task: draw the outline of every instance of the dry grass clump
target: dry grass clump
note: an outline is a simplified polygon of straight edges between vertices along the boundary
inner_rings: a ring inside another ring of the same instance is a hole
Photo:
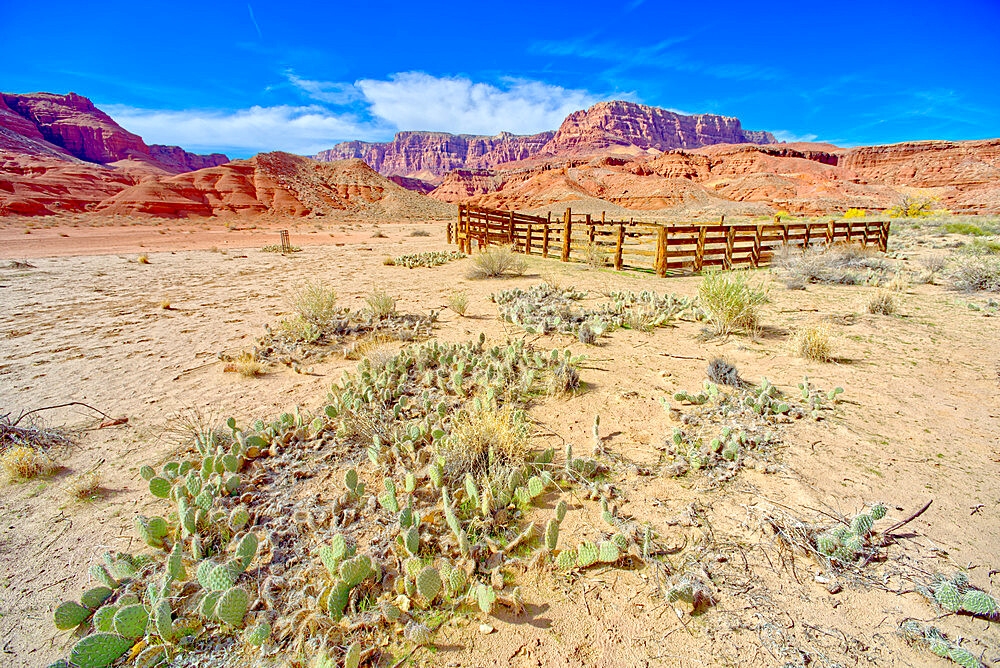
[[[6,449],[0,457],[0,466],[11,481],[28,480],[51,471],[55,468],[51,459],[40,450],[29,446],[14,446]]]
[[[709,316],[709,321],[716,336],[725,336],[738,330],[754,333],[758,326],[758,307],[768,301],[767,290],[744,271],[711,271],[706,273],[699,287],[699,298],[701,306]]]
[[[373,318],[380,319],[388,317],[395,314],[397,300],[381,290],[376,290],[369,293],[365,300],[369,311]]]
[[[876,255],[877,251],[854,244],[837,244],[824,248],[810,248],[805,250],[792,246],[783,246],[774,256],[773,264],[779,279],[790,289],[801,289],[806,283],[821,283],[855,285],[868,283],[873,281],[887,270],[886,261]]]
[[[339,313],[336,304],[337,296],[335,291],[321,283],[310,281],[292,291],[289,301],[290,305],[302,320],[318,327],[321,331],[330,325]]]
[[[955,289],[966,291],[1000,291],[1000,257],[984,253],[957,257],[948,272],[948,280]]]
[[[409,236],[414,237],[428,237],[432,235],[426,230],[420,229],[416,229],[411,232]]]
[[[738,388],[743,388],[749,384],[741,376],[738,369],[730,362],[724,358],[720,357],[715,357],[709,363],[706,372],[707,377],[713,382],[722,385]]]
[[[584,259],[585,263],[594,268],[602,268],[609,265],[609,255],[602,247],[593,242],[588,244],[584,252]]]
[[[171,303],[169,300],[165,299],[161,301],[159,305],[162,310],[171,310],[172,308]]]
[[[527,262],[508,246],[490,246],[473,257],[473,267],[469,276],[474,279],[493,278],[504,276],[518,276],[523,275],[527,268]]]
[[[911,285],[910,279],[900,272],[897,272],[893,277],[893,278],[884,284],[885,288],[893,292],[904,293],[910,289]]]
[[[257,377],[263,374],[265,369],[264,364],[260,361],[250,352],[244,351],[238,355],[228,364],[224,368],[224,372],[234,372],[246,377]]]
[[[867,301],[866,305],[866,309],[870,314],[893,315],[897,309],[896,300],[893,294],[887,290],[879,289],[872,294]]]
[[[467,294],[463,293],[456,293],[448,297],[447,302],[448,307],[457,314],[461,316],[464,316],[467,310],[469,299]]]
[[[457,478],[467,473],[479,474],[496,474],[512,464],[519,464],[523,462],[528,451],[528,441],[522,413],[506,405],[499,407],[484,402],[481,408],[471,408],[456,419],[450,434],[437,445],[437,454],[444,459],[445,468],[450,477]]]
[[[560,396],[573,393],[579,389],[581,385],[579,373],[576,367],[570,364],[564,362],[550,370],[550,372],[546,375],[544,384],[546,393],[551,396]]]
[[[150,264],[150,262],[149,258],[147,254],[142,254],[137,257],[137,262],[141,264]]]
[[[396,263],[394,258],[389,256],[388,256],[384,258],[383,263],[384,266],[395,266]]]
[[[830,328],[826,325],[821,323],[813,323],[802,326],[798,329],[793,339],[793,346],[795,351],[800,357],[821,362],[829,362],[834,359],[832,351],[832,336]]]
[[[95,472],[87,472],[73,477],[67,485],[66,492],[71,499],[83,502],[92,500],[98,497],[102,492],[102,480],[99,474]]]

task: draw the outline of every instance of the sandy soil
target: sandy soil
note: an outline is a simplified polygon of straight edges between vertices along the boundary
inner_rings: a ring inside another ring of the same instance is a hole
[[[940,614],[897,575],[904,564],[930,571],[967,567],[974,584],[994,592],[1000,539],[1000,393],[997,382],[998,317],[967,309],[964,297],[937,285],[916,285],[902,295],[899,316],[870,316],[860,306],[870,287],[812,286],[806,291],[787,291],[774,283],[760,340],[700,341],[701,324],[688,321],[650,333],[614,331],[595,349],[564,336],[530,337],[539,348],[567,346],[590,357],[583,374],[586,391],[567,399],[543,399],[533,407],[539,447],[571,442],[588,452],[593,416],[599,413],[608,451],[640,466],[655,464],[673,423],[657,402],[660,396],[700,387],[707,359],[723,353],[753,382],[764,376],[788,391],[807,373],[819,387],[843,386],[846,392],[834,419],[792,423],[774,468],[747,471],[713,492],[697,478],[615,474],[621,512],[649,522],[679,545],[707,545],[713,561],[701,565],[719,589],[719,604],[701,616],[680,618],[651,590],[645,570],[593,569],[576,578],[557,578],[545,572],[523,574],[528,607],[524,616],[499,615],[496,633],[481,635],[478,619],[457,618],[442,628],[436,652],[418,651],[412,661],[429,665],[509,666],[732,665],[951,665],[905,644],[894,631],[904,616],[928,621]],[[490,292],[549,279],[590,292],[648,289],[694,296],[700,278],[659,279],[532,258],[525,277],[488,281],[466,279],[469,259],[426,270],[383,266],[383,257],[444,248],[442,228],[429,238],[408,236],[418,225],[383,226],[386,239],[358,229],[292,237],[304,250],[289,257],[259,252],[273,232],[184,231],[171,224],[169,231],[88,229],[33,231],[20,246],[7,228],[0,235],[2,257],[30,257],[34,268],[0,269],[0,405],[5,413],[76,400],[129,419],[126,425],[97,429],[102,419],[79,407],[45,413],[47,422],[80,428],[76,446],[56,455],[63,469],[50,478],[0,487],[0,611],[0,664],[37,667],[64,655],[72,641],[51,625],[51,612],[60,601],[77,596],[88,582],[87,566],[109,548],[139,549],[132,528],[134,514],[157,508],[136,473],[141,465],[163,462],[174,447],[169,430],[172,415],[190,409],[247,422],[299,406],[319,408],[330,385],[357,363],[331,356],[303,375],[277,365],[257,380],[224,373],[217,353],[247,350],[264,326],[289,313],[285,298],[294,285],[313,278],[335,285],[342,303],[356,307],[376,287],[399,297],[401,312],[442,310],[448,295],[461,290],[471,297],[467,318],[444,310],[435,336],[459,342],[484,332],[491,341],[524,334],[497,319]],[[872,565],[867,583],[845,577],[835,595],[814,579],[824,571],[810,558],[781,559],[774,540],[755,520],[761,507],[779,503],[804,520],[817,518],[816,508],[853,514],[863,503],[886,500],[891,522],[934,499],[930,510],[908,526],[911,536],[888,548],[889,561]],[[788,340],[796,327],[820,316],[835,321],[837,364],[820,364],[792,356]],[[1000,656],[1000,634],[993,624],[953,616],[934,622],[948,633],[979,639],[987,663]],[[64,490],[70,475],[97,467],[103,478],[104,496],[88,504],[69,501]],[[578,502],[563,531],[596,536],[601,519],[595,502]],[[148,251],[149,265],[130,255]]]

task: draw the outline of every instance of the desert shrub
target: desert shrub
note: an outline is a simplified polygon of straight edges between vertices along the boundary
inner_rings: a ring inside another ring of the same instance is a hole
[[[522,412],[507,405],[498,407],[481,401],[479,407],[473,406],[459,413],[449,435],[438,442],[436,448],[438,456],[443,458],[449,477],[456,479],[469,472],[477,476],[485,474],[495,477],[512,465],[523,462],[528,451],[527,431]]]
[[[802,326],[797,331],[793,339],[793,346],[795,351],[800,357],[821,362],[828,362],[833,360],[830,328],[819,322]]]
[[[715,334],[719,336],[725,336],[737,330],[752,332],[758,327],[758,308],[768,300],[767,291],[747,273],[739,271],[711,271],[706,273],[699,287],[699,300],[702,308],[706,313]]]
[[[277,327],[279,335],[290,340],[308,343],[312,343],[316,341],[321,337],[322,333],[321,329],[315,324],[306,320],[300,315],[297,314],[290,318],[283,319],[279,322]]]
[[[290,297],[290,305],[297,315],[304,321],[312,324],[322,330],[329,326],[339,313],[336,304],[337,296],[334,290],[318,282],[310,281],[294,290]]]
[[[409,236],[414,237],[428,237],[432,235],[426,230],[420,229],[416,229],[411,232]]]
[[[374,319],[383,319],[396,313],[396,299],[383,291],[379,290],[374,290],[365,299],[369,312]]]
[[[979,226],[974,224],[963,222],[952,222],[942,225],[940,228],[942,232],[953,234],[976,236],[980,236],[984,235],[983,229]]]
[[[895,296],[890,292],[883,289],[879,289],[872,294],[867,301],[866,305],[866,309],[870,314],[892,315],[897,311]]]
[[[734,365],[725,359],[720,357],[715,357],[709,363],[706,372],[707,377],[713,382],[722,385],[741,388],[748,384],[742,379],[738,370]]]
[[[390,259],[386,258],[385,264],[390,265],[403,266],[411,269],[417,267],[435,267],[454,260],[465,258],[466,254],[456,251],[436,251],[416,254],[409,254]]]
[[[1000,241],[981,239],[977,238],[966,244],[959,249],[962,253],[974,255],[979,255],[983,254],[990,255],[995,255],[1000,254]]]
[[[468,306],[469,298],[465,293],[456,293],[449,296],[447,302],[449,308],[457,314],[461,316],[465,315]]]
[[[948,271],[948,278],[952,286],[957,289],[967,291],[1000,291],[1000,257],[986,254],[957,257]]]
[[[100,476],[95,472],[87,472],[73,477],[67,485],[66,490],[67,495],[72,499],[78,501],[87,501],[92,500],[100,494],[102,490],[102,481]]]
[[[27,480],[51,471],[53,467],[51,460],[39,449],[28,446],[16,446],[7,448],[0,457],[0,465],[9,479],[14,480]]]
[[[252,353],[244,351],[235,357],[231,365],[226,367],[226,370],[230,370],[239,374],[245,377],[256,377],[262,375],[265,367],[262,362],[255,357]]]
[[[595,243],[589,243],[584,252],[584,259],[585,263],[594,268],[603,268],[609,264],[609,255],[601,246]]]
[[[865,209],[857,208],[850,208],[844,213],[843,218],[846,219],[862,218],[867,216],[867,212]]]
[[[473,267],[469,276],[476,279],[523,275],[527,268],[527,264],[523,257],[518,255],[508,246],[490,246],[473,257]]]
[[[302,251],[302,248],[297,246],[292,246],[286,249],[280,244],[271,244],[273,245],[268,245],[261,248],[261,252],[276,253],[280,253],[284,254],[289,252],[293,253]]]
[[[898,218],[911,218],[927,216],[933,213],[932,206],[936,200],[933,198],[923,198],[908,196],[904,196],[901,202],[898,206],[889,208],[886,212],[889,217]]]
[[[379,229],[375,228],[374,232],[373,230],[372,238],[387,238],[387,235]]]
[[[791,246],[783,246],[774,257],[773,265],[779,279],[790,289],[800,289],[807,283],[819,283],[853,285],[878,283],[888,270],[888,266],[885,260],[877,256],[877,251],[856,245],[839,244],[824,248],[810,248],[805,250]]]
[[[388,266],[395,266],[396,262],[394,258],[390,257],[386,256],[383,261],[383,265]]]
[[[901,272],[897,272],[890,280],[884,283],[884,287],[890,291],[903,293],[910,289],[911,283],[908,277]]]
[[[160,305],[159,305],[162,310],[171,310],[172,308],[171,303],[169,300],[165,299],[160,301]]]

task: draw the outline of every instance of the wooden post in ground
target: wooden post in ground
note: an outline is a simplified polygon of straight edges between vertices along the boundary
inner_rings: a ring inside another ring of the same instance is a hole
[[[879,250],[886,253],[889,234],[889,231],[891,223],[888,220],[880,225],[879,236]]]
[[[602,211],[601,214],[601,223],[604,224],[605,222],[605,211]]]
[[[526,236],[524,248],[524,253],[530,255],[532,248],[532,223],[528,221],[526,228]]]
[[[828,222],[826,232],[826,245],[832,245],[834,241],[834,222],[832,219]]]
[[[508,228],[507,233],[507,237],[508,243],[513,249],[515,245],[515,232],[514,217],[514,213],[512,210],[509,214]]]
[[[757,224],[753,248],[751,256],[751,264],[754,269],[759,267],[761,252],[763,232],[763,226]]]
[[[735,228],[730,225],[726,231],[726,244],[724,264],[726,269],[732,269],[735,238]]]
[[[586,215],[586,224],[588,228],[588,243],[593,244],[595,240],[595,228],[592,223],[591,216],[588,212]]]
[[[853,223],[848,220],[846,230],[846,244],[850,245],[852,241],[852,233]]]
[[[782,225],[783,237],[783,245],[787,245],[789,240],[789,225],[786,223]]]
[[[725,222],[725,214],[721,214],[720,219],[720,225],[724,224]]]
[[[619,223],[617,233],[617,239],[614,264],[615,270],[621,270],[623,262],[622,254],[623,252],[624,230],[624,225]]]
[[[569,262],[572,224],[571,219],[571,208],[566,208],[564,216],[563,245],[562,246],[561,260],[564,262]]]
[[[658,277],[665,277],[667,274],[668,258],[667,228],[663,225],[659,225],[657,231],[657,244],[655,270]]]
[[[446,227],[446,236],[447,244],[450,245],[452,244],[452,224],[449,220]]]
[[[706,229],[703,225],[698,228],[698,237],[693,269],[695,272],[699,272],[703,269],[704,254],[706,238]]]
[[[803,249],[808,249],[810,243],[810,239],[811,227],[810,223],[806,222],[805,225],[805,233],[803,241]]]
[[[549,231],[550,223],[546,222],[544,226],[543,232],[542,245],[542,258],[548,258],[549,242]]]

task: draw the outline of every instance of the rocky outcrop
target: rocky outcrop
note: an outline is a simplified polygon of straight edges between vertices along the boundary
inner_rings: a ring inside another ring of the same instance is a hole
[[[435,189],[435,184],[431,182],[416,178],[396,175],[389,175],[387,178],[391,181],[409,190],[423,194],[427,194]]]
[[[775,137],[767,132],[745,132],[738,119],[710,114],[682,115],[664,109],[623,101],[597,103],[588,109],[570,114],[550,141],[543,148],[541,152],[552,155],[582,155],[606,152],[637,154],[653,151],[659,152],[681,148],[691,149],[719,143],[776,143]]]
[[[627,102],[616,101],[597,104],[588,109],[569,114],[557,131],[528,135],[515,135],[503,132],[495,136],[456,135],[440,132],[399,132],[391,143],[346,142],[313,156],[318,160],[360,158],[382,174],[412,176],[433,180],[454,169],[489,169],[521,162],[560,159],[570,156],[587,156],[613,154],[634,155],[722,143],[774,143],[771,133],[743,130],[738,119],[708,114],[687,116],[654,107]]]
[[[1000,182],[1000,139],[976,141],[925,141],[876,146],[859,147],[846,150],[838,165],[856,174],[861,179],[867,182],[927,188],[944,187],[966,188]]]
[[[87,162],[107,165],[125,160],[144,163],[153,171],[176,173],[222,164],[229,160],[222,154],[196,155],[174,146],[146,145],[138,135],[128,132],[86,98],[73,93],[65,95],[38,93],[21,95],[0,93],[3,106],[0,110],[0,122],[4,135],[9,137],[1,147],[37,155],[56,155],[63,153]],[[15,146],[14,136],[23,137],[19,146]]]
[[[85,212],[91,210],[97,203],[135,183],[136,179],[127,172],[74,159],[64,159],[52,156],[0,150],[0,216],[17,215],[30,216]]]
[[[554,134],[549,132],[532,135],[515,135],[504,132],[496,136],[456,135],[440,132],[407,131],[398,133],[392,142],[374,143],[356,141],[339,144],[314,156],[316,160],[327,161],[354,158],[360,158],[382,174],[391,175],[414,176],[432,179],[457,168],[489,167],[494,165],[528,159],[537,153]]]
[[[300,156],[279,152],[259,154],[247,160],[235,160],[226,164],[177,175],[148,178],[110,197],[97,207],[99,211],[110,214],[169,217],[267,215],[290,217],[346,211],[378,217],[384,215],[408,217],[447,217],[453,214],[453,208],[408,190],[380,175],[359,159],[322,163]]]

